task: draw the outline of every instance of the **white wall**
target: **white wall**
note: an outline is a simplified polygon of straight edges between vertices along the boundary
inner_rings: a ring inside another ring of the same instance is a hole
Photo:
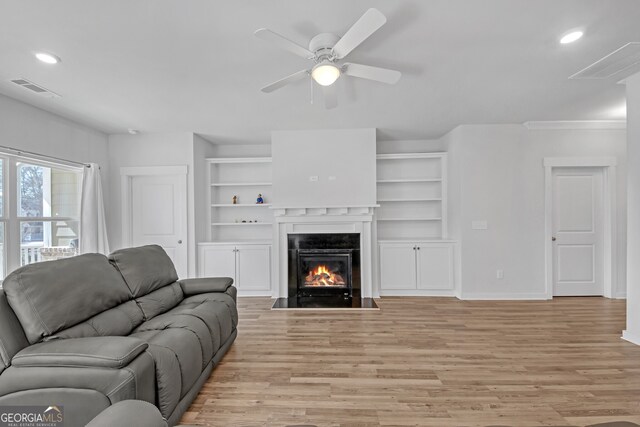
[[[640,73],[627,80],[627,126],[628,148],[627,157],[629,166],[628,171],[628,227],[627,312],[627,325],[622,337],[640,346],[640,218]]]
[[[216,156],[216,147],[211,143],[198,135],[194,135],[193,142],[194,187],[195,195],[194,199],[195,243],[204,242],[208,240],[207,209],[211,209],[207,205],[207,193],[212,188],[208,185],[207,178],[207,166],[206,159]]]
[[[11,147],[79,162],[97,162],[101,167],[103,177],[104,191],[108,192],[108,175],[109,171],[107,141],[107,135],[98,131],[0,94],[0,145]]]
[[[545,298],[544,217],[544,174],[543,161],[544,157],[611,156],[618,158],[618,180],[617,197],[619,202],[618,217],[618,283],[614,284],[614,296],[625,296],[626,215],[626,184],[623,178],[626,173],[626,132],[621,130],[528,130],[519,125],[467,125],[459,127],[448,136],[451,160],[450,182],[451,198],[450,211],[453,216],[450,227],[453,237],[459,239],[461,250],[461,298]],[[487,220],[488,230],[471,230],[471,220]],[[496,269],[504,269],[504,279],[496,279]]]
[[[382,141],[377,141],[377,154],[415,153],[434,152],[446,152],[448,146],[444,138],[428,140],[398,140],[390,141],[386,140]]]
[[[85,163],[90,162],[100,164],[105,203],[109,204],[109,182],[108,178],[110,170],[108,162],[107,135],[98,131],[0,94],[0,145],[44,155],[54,156],[61,159]],[[19,266],[19,258],[7,253],[7,266],[9,271]],[[13,241],[19,241],[18,230],[7,230]],[[107,215],[107,227],[111,226],[111,216]]]
[[[112,250],[122,248],[121,185],[120,167],[148,166],[167,166],[186,165],[188,169],[187,210],[188,232],[188,273],[190,277],[195,277],[196,268],[195,207],[195,197],[204,197],[195,193],[194,162],[194,135],[189,132],[174,133],[127,135],[109,135],[108,147],[111,170],[109,177],[111,192],[111,202],[109,206],[109,214],[112,219],[112,225],[109,237]]]
[[[376,204],[376,136],[375,129],[351,129],[345,130],[272,131],[273,182],[273,203],[282,206],[343,206],[372,205]],[[318,181],[310,181],[310,176],[318,176]]]

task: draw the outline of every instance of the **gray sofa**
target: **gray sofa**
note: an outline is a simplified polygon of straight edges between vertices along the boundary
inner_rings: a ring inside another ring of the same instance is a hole
[[[217,363],[227,351],[237,335],[236,291],[230,278],[215,278],[179,280],[172,262],[161,247],[153,245],[116,251],[108,257],[98,254],[88,254],[66,259],[29,265],[14,271],[4,280],[0,298],[0,405],[60,405],[64,407],[65,426],[81,426],[114,403],[129,399],[144,400],[155,405],[170,426],[176,424],[191,403]]]

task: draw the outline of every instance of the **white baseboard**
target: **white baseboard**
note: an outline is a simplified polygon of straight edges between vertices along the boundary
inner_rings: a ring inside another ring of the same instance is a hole
[[[380,297],[407,296],[435,297],[456,297],[455,290],[417,290],[380,290]]]
[[[622,293],[617,293],[611,298],[616,299],[626,299],[626,292],[620,292]]]
[[[273,298],[270,291],[246,291],[248,290],[242,291],[238,290],[238,297],[269,297]]]
[[[459,299],[466,300],[547,300],[547,293],[464,293],[464,291]]]
[[[626,330],[624,330],[621,338],[627,341],[637,345],[640,345],[640,335],[633,334]]]

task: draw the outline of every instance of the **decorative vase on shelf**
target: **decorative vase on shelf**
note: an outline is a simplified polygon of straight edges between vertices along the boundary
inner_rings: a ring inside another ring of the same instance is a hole
[[[236,195],[234,195],[232,199],[232,204],[234,204],[234,205],[238,203],[238,196]]]
[[[263,204],[264,202],[264,198],[263,200],[262,194],[258,194],[258,195],[257,199],[256,204]]]

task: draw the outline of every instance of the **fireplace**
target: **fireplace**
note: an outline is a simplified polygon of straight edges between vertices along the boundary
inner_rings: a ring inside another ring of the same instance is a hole
[[[356,233],[341,233],[339,234],[292,234],[288,235],[289,298],[339,297],[350,298],[360,298],[360,235]]]

